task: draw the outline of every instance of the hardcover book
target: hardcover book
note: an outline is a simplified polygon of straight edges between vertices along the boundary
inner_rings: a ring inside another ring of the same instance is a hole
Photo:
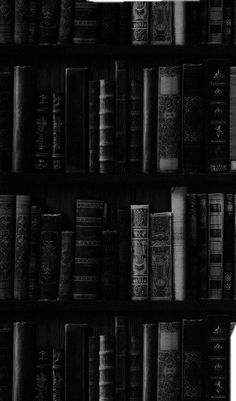
[[[201,4],[202,2],[198,1],[200,2],[191,2],[186,4],[186,38],[187,44],[191,45],[195,45],[199,43],[201,40],[201,32],[204,28],[207,29],[207,26],[203,28],[201,25],[200,20],[200,12]],[[201,29],[198,28],[201,27]]]
[[[197,291],[198,275],[199,271],[198,266],[198,256],[197,252],[198,248],[197,237],[197,224],[198,220],[197,211],[197,195],[193,193],[189,193],[186,197],[186,207],[187,211],[186,222],[186,232],[187,236],[186,241],[186,264],[188,267],[186,270],[186,289],[187,295],[186,293],[188,299],[197,299]]]
[[[143,380],[142,397],[142,401],[149,401],[157,399],[157,337],[157,326],[154,324],[144,324],[143,327]]]
[[[0,11],[0,43],[3,44],[9,44],[13,42],[14,30],[14,0],[5,0],[1,2]]]
[[[27,0],[15,0],[15,11],[14,32],[14,42],[17,44],[26,44],[28,41],[29,18],[29,1]]]
[[[53,93],[53,127],[52,150],[52,167],[54,172],[60,172],[64,171],[65,165],[65,99],[64,94],[60,93]]]
[[[71,43],[72,39],[72,29],[74,18],[74,0],[61,0],[60,9],[59,31],[58,36],[58,44],[67,44]]]
[[[129,401],[142,401],[142,340],[141,336],[131,335],[129,339],[129,361],[128,365],[129,371],[128,379],[129,389]]]
[[[200,36],[200,44],[206,44],[208,41],[208,1],[200,1],[199,21],[199,23],[200,27],[201,25]],[[191,4],[190,5],[191,7]]]
[[[28,43],[31,44],[36,44],[38,41],[38,25],[39,9],[40,5],[38,0],[29,0],[29,22]]]
[[[88,131],[89,129],[89,172],[95,174],[99,172],[99,104],[100,84],[98,80],[89,81],[89,126]]]
[[[34,393],[35,399],[38,400],[50,401],[52,397],[52,351],[51,347],[39,347],[36,352],[35,363],[35,374]]]
[[[114,231],[109,230],[105,231],[102,231],[101,236],[101,257],[100,280],[100,285],[101,283],[100,289],[101,297],[105,299],[116,299],[118,294],[118,290],[117,286],[118,276],[118,235],[117,231],[113,230]]]
[[[53,353],[52,374],[52,397],[53,401],[65,401],[65,376],[64,369],[65,353],[63,349],[53,348]]]
[[[75,236],[73,231],[61,231],[61,244],[60,267],[59,279],[58,292],[58,300],[70,299],[72,295],[72,289],[74,260],[74,256]]]
[[[31,208],[31,222],[30,231],[29,260],[28,283],[28,299],[32,300],[37,298],[37,289],[38,275],[40,263],[40,244],[41,222],[41,207],[32,205]]]
[[[42,0],[41,3],[40,17],[39,26],[39,43],[42,44],[52,44],[57,43],[59,24],[60,1],[58,0]]]
[[[178,1],[173,3],[173,25],[174,41],[175,45],[185,45],[186,41],[186,3],[181,1],[181,2]]]
[[[88,401],[97,401],[99,398],[99,337],[97,336],[90,336],[88,339],[88,381],[89,379],[88,388]]]
[[[113,400],[115,395],[114,386],[115,382],[114,359],[114,340],[113,336],[109,335],[100,335],[99,340],[99,401]]]
[[[100,8],[100,43],[107,44],[113,44],[118,42],[119,28],[119,23],[118,19],[119,15],[119,4],[114,4],[114,2],[109,2],[111,3],[102,4]]]
[[[147,2],[141,2],[137,1],[139,2],[133,2],[131,5],[132,9],[131,16],[131,38],[132,44],[137,45],[145,45],[149,43],[149,3]]]
[[[98,5],[92,2],[82,1],[75,0],[75,14],[74,19],[73,42],[75,44],[94,44],[97,42],[98,34]]]
[[[223,299],[233,299],[234,275],[234,241],[231,239],[234,238],[235,228],[235,209],[234,194],[224,194],[224,232],[223,237],[224,235],[223,246]]]
[[[150,41],[152,45],[168,45],[172,44],[172,3],[167,1],[159,2],[154,1],[150,3]]]
[[[142,85],[141,81],[135,80],[131,80],[129,88],[129,107],[128,111],[129,115],[128,122],[129,126],[128,141],[128,171],[131,173],[140,173],[142,170],[142,138],[143,116],[143,92]]]
[[[131,236],[131,231],[130,229],[131,225],[131,221],[130,210],[126,209],[117,209],[117,219],[118,241],[118,250],[119,272],[119,299],[126,300],[130,299],[130,278],[131,274],[130,263]]]
[[[1,374],[0,379],[0,392],[2,400],[11,401],[12,399],[12,361],[13,355],[12,356],[13,341],[13,332],[11,323],[1,323],[0,326],[0,370]]]
[[[234,17],[233,19],[234,11],[234,4],[230,1],[232,0],[224,0],[223,3],[223,43],[227,45],[232,44],[233,42],[233,33],[234,25],[233,27],[234,21]]]
[[[223,0],[208,0],[208,43],[219,44],[223,43],[222,42],[223,22]]]
[[[124,45],[128,43],[129,44],[130,43],[131,33],[130,25],[131,21],[131,4],[126,2],[119,4],[118,15],[119,13],[119,43]]]
[[[198,297],[201,299],[206,299],[208,295],[208,200],[206,192],[201,194],[197,194],[197,234],[198,254],[197,259],[198,257],[198,266],[199,270],[198,281]]]
[[[128,324],[126,316],[116,316],[115,319],[115,399],[119,401],[125,401],[128,399],[127,394],[128,389],[127,376],[128,371],[127,367],[128,359]]]
[[[236,67],[232,66],[230,66],[230,73],[229,94],[229,141],[230,145],[229,154],[230,164],[230,168],[231,172],[236,171],[236,137],[235,133],[236,121],[236,115],[235,111],[236,103]]]

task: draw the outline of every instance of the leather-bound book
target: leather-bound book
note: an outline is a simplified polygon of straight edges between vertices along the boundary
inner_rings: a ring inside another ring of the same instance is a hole
[[[150,3],[150,43],[153,45],[168,45],[172,44],[172,3],[167,1],[159,2],[154,1]]]
[[[41,238],[40,242],[41,246],[41,262],[40,266],[39,271],[38,293],[39,299],[54,299],[57,297],[58,287],[58,283],[60,264],[60,256],[61,218],[61,214],[42,214],[41,219]]]
[[[63,349],[61,349],[53,348],[52,372],[52,380],[53,384],[52,389],[52,400],[55,401],[65,401],[65,353]]]
[[[231,0],[226,0],[224,1],[223,2],[223,43],[228,45],[233,43],[234,19],[233,17],[234,13],[234,7],[235,7]]]
[[[15,11],[14,32],[14,40],[15,44],[26,44],[28,41],[29,18],[29,0],[15,0]]]
[[[64,94],[60,93],[53,93],[53,128],[52,159],[52,167],[54,172],[60,172],[64,171],[65,167],[65,99]]]
[[[208,295],[208,201],[206,192],[205,193],[197,194],[197,237],[198,257],[197,255],[198,261],[198,267],[199,271],[198,276],[198,297],[201,299],[206,299]]]
[[[143,327],[143,373],[142,396],[142,401],[149,401],[157,399],[157,326],[154,324],[144,324]]]
[[[99,337],[97,336],[90,336],[88,339],[88,375],[89,379],[88,388],[88,401],[98,401],[99,397]]]
[[[34,153],[33,158],[33,165],[35,170],[41,172],[47,172],[51,170],[52,166],[52,148],[53,128],[52,109],[53,97],[52,91],[39,91],[37,94],[36,106],[35,121]]]
[[[214,1],[210,0],[208,0],[208,43],[217,44],[222,44],[223,22],[223,0]]]
[[[37,205],[33,205],[31,208],[31,216],[30,239],[29,263],[28,284],[28,299],[32,300],[37,298],[37,289],[38,275],[40,263],[40,244],[41,222],[41,207]]]
[[[16,66],[14,69],[14,81],[13,104],[13,133],[12,156],[12,172],[17,173],[28,171],[31,166],[31,155],[32,151],[31,147],[32,141],[32,137],[34,113],[33,114],[34,106],[33,96],[34,92],[34,73],[31,66]]]
[[[230,72],[229,93],[229,138],[230,148],[229,152],[230,166],[230,171],[236,171],[236,137],[235,133],[236,121],[236,115],[235,111],[236,103],[236,67],[234,66],[230,66]]]
[[[118,42],[119,30],[119,19],[118,21],[119,13],[119,4],[115,4],[111,2],[112,3],[108,3],[100,5],[100,42],[104,44],[114,44]]]
[[[173,3],[173,24],[174,44],[177,45],[185,45],[186,43],[186,3],[181,1],[181,2],[178,1]]]
[[[164,401],[168,400],[173,401],[179,400],[181,396],[181,367],[180,363],[181,355],[181,348],[180,331],[181,329],[180,322],[158,322],[158,340],[156,339],[157,344],[158,342],[157,365],[157,401]]]
[[[12,401],[12,360],[13,336],[12,323],[1,323],[0,326],[0,373],[1,371],[0,380],[0,392],[2,400],[7,401]]]
[[[149,3],[147,2],[140,2],[139,1],[131,3],[132,10],[131,13],[131,43],[135,45],[145,45],[149,43]]]
[[[117,286],[118,280],[118,235],[117,231],[112,231],[106,230],[108,231],[102,231],[101,236],[101,262],[100,283],[100,287],[101,297],[104,299],[116,299],[118,295],[118,284]]]
[[[89,172],[96,175],[99,171],[99,101],[100,85],[98,80],[89,81],[89,139]]]
[[[26,195],[16,195],[16,209],[15,232],[15,256],[14,279],[14,299],[19,300],[26,299],[28,296],[28,285],[29,263],[29,256],[30,234],[31,207],[31,200],[30,196]]]
[[[60,4],[60,0],[41,0],[41,6],[39,22],[39,44],[52,44],[57,43],[58,36],[59,22]]]
[[[129,401],[142,401],[142,340],[141,336],[131,335],[129,339],[129,352],[128,369],[129,369],[128,373],[129,395]]]
[[[7,72],[1,72],[0,75],[0,171],[5,172],[9,172],[11,168],[12,146],[12,132],[13,126],[12,122],[13,116],[13,77],[11,73]]]
[[[114,165],[115,157],[114,153],[115,129],[115,88],[114,81],[108,80],[100,80],[99,115],[99,172],[103,174],[110,174],[114,172]]]
[[[66,324],[65,327],[65,401],[77,401],[79,396],[81,400],[87,400],[88,380],[87,374],[88,354],[88,324]]]
[[[74,0],[61,0],[60,9],[59,31],[58,36],[58,44],[62,45],[64,44],[68,44],[72,42],[72,32],[74,17]]]
[[[88,1],[81,1],[75,0],[75,14],[74,19],[73,42],[75,44],[93,44],[97,43],[98,35],[98,4]],[[109,4],[106,5],[109,6]]]
[[[150,296],[151,300],[172,300],[172,268],[173,270],[172,261],[172,214],[169,212],[165,212],[161,213],[156,213],[150,214]]]
[[[128,386],[127,377],[128,369],[127,371],[128,365],[128,324],[126,316],[116,316],[115,319],[115,399],[120,401],[124,401],[128,400]]]
[[[34,353],[35,329],[33,323],[29,322],[13,322],[13,374],[12,397],[12,401],[32,401],[33,397],[34,371]]]
[[[188,2],[186,5],[186,41],[188,45],[197,45],[201,39],[201,32],[202,28],[200,23],[200,12],[201,2]]]
[[[142,83],[137,80],[131,80],[129,88],[129,109],[128,111],[129,115],[128,122],[129,126],[128,141],[128,171],[131,173],[140,173],[142,170],[142,138],[143,116],[143,92]]]
[[[190,320],[184,319],[182,322],[182,383],[181,387],[182,391],[181,401],[202,401],[204,394],[204,361],[203,356],[204,348],[203,350],[204,330],[203,319],[195,320]]]
[[[155,68],[144,68],[143,73],[143,136],[142,173],[153,173],[156,169],[157,143],[157,109],[157,72]]]
[[[14,0],[3,0],[1,5],[0,12],[0,44],[9,44],[13,42],[14,32]]]
[[[194,193],[188,193],[186,197],[186,210],[187,214],[186,219],[186,232],[187,236],[186,241],[186,263],[187,267],[186,272],[186,293],[187,299],[197,299],[197,289],[198,291],[197,285],[199,269],[198,266],[198,254],[197,231],[197,224],[198,220],[197,211],[197,195]]]
[[[68,299],[72,298],[72,288],[73,278],[74,258],[75,236],[74,231],[61,231],[61,246],[60,269],[59,279],[58,294],[58,300]]]
[[[29,5],[29,24],[28,43],[31,44],[36,44],[38,41],[38,28],[40,4],[41,3],[37,0],[30,0]]]
[[[204,130],[203,93],[202,87],[203,77],[203,64],[183,64],[182,69],[182,171],[194,173],[202,171],[205,167],[204,150]]]
[[[130,231],[131,223],[131,217],[129,209],[117,209],[117,225],[118,235],[119,271],[119,299],[126,300],[130,299],[130,278],[131,274],[130,263],[131,236],[131,229]]]
[[[202,44],[206,44],[208,41],[208,2],[206,1],[200,1],[199,21],[199,24],[201,28],[199,33],[200,35],[200,43]],[[191,7],[191,4],[190,5]]]
[[[65,85],[66,112],[65,113],[65,133],[66,155],[66,173],[85,173],[87,161],[86,162],[87,154],[86,150],[87,148],[87,117],[88,112],[87,107],[88,77],[88,72],[87,68],[66,68]]]
[[[99,338],[99,401],[110,401],[114,400],[115,394],[115,382],[114,359],[114,337],[110,335],[100,335]]]
[[[130,44],[131,34],[130,24],[131,18],[131,4],[129,1],[128,3],[124,2],[124,3],[119,4],[119,11],[118,9],[119,17],[119,44]]]
[[[36,351],[35,362],[35,371],[34,392],[34,399],[37,400],[51,401],[52,397],[52,349],[49,345],[48,347],[38,347]]]
[[[233,241],[235,230],[235,209],[234,194],[224,194],[224,229],[223,252],[223,299],[233,299],[234,277],[234,239]]]
[[[126,164],[127,160],[127,139],[128,117],[128,76],[127,61],[115,61],[115,78],[116,82],[115,95],[116,118],[115,129],[115,172],[119,174],[120,173],[125,173],[127,168]]]

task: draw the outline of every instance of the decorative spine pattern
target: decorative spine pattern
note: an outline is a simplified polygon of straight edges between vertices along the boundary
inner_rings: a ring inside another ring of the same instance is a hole
[[[148,2],[134,2],[132,3],[132,7],[131,26],[132,44],[139,45],[145,45],[149,43],[149,6]]]
[[[73,275],[74,259],[74,254],[75,236],[74,232],[70,231],[63,231],[61,234],[61,248],[60,267],[60,271],[58,291],[58,300],[69,299],[71,298],[72,290]]]
[[[98,31],[98,5],[95,3],[75,0],[75,10],[74,27],[74,31],[73,44],[93,44],[97,43]]]
[[[53,148],[52,155],[52,163],[53,171],[60,172],[64,171],[65,165],[65,101],[64,94],[58,93],[54,93],[53,96],[53,139],[52,150]]]
[[[50,401],[52,396],[52,351],[51,347],[46,347],[40,348],[36,351],[36,357],[35,380],[35,386],[34,390],[35,394],[35,400],[39,400]]]
[[[94,174],[99,172],[99,93],[100,89],[98,80],[89,81],[89,172]]]
[[[89,385],[88,392],[89,390],[88,400],[91,401],[97,401],[99,398],[99,337],[97,336],[90,336],[88,340],[89,365],[88,370],[89,368]]]
[[[143,115],[143,107],[142,90],[142,86],[141,81],[131,80],[130,84],[129,93],[129,133],[128,138],[129,142],[128,155],[128,169],[130,173],[140,173],[142,170],[142,137]]]
[[[59,25],[58,44],[66,44],[71,43],[72,39],[72,28],[74,16],[74,1],[72,0],[61,0],[60,17]]]
[[[197,194],[197,216],[198,214],[197,228],[198,232],[197,233],[198,255],[198,265],[199,269],[198,284],[198,297],[201,299],[206,299],[208,295],[208,211],[207,213],[208,206],[207,193],[203,193],[201,194]]]
[[[65,393],[64,388],[65,384],[64,375],[64,350],[60,349],[57,349],[53,348],[53,355],[52,376],[52,384],[53,382],[52,391],[52,400],[55,401],[64,401],[65,399]]]
[[[151,14],[150,19],[150,40],[152,45],[172,45],[172,2],[152,2],[150,5],[151,8],[150,13]]]
[[[59,22],[60,0],[42,0],[41,3],[40,19],[39,26],[39,42],[42,44],[52,44],[57,42],[59,23]]]
[[[107,335],[101,335],[99,338],[99,396],[99,401],[113,401],[115,393],[114,388],[114,337]]]
[[[223,299],[233,299],[233,287],[234,279],[233,281],[234,269],[234,241],[231,240],[234,238],[235,226],[235,213],[234,194],[224,194],[224,225],[223,258]]]
[[[196,194],[192,193],[188,193],[186,199],[186,209],[187,213],[186,230],[187,236],[186,241],[187,239],[186,246],[187,246],[186,253],[186,262],[187,266],[191,266],[191,268],[186,270],[186,281],[187,299],[191,298],[196,299],[197,295],[197,287],[196,283],[198,282],[198,275],[199,271],[198,266],[197,251],[198,247],[197,240],[197,219],[198,221],[197,212],[197,199]]]

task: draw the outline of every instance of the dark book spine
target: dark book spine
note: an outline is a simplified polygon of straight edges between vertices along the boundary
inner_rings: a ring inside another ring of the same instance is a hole
[[[168,45],[172,44],[172,39],[173,35],[172,28],[172,4],[169,2],[159,2],[153,1],[150,5],[150,40],[151,44],[156,45]]]
[[[207,206],[208,208],[207,194],[197,194],[197,234],[198,256],[198,266],[199,270],[198,283],[198,297],[201,299],[206,299],[208,292],[208,233],[208,217]]]
[[[30,0],[29,7],[29,26],[28,43],[31,44],[36,44],[38,41],[38,21],[39,9],[39,5],[40,5],[38,0]]]
[[[88,351],[88,328],[87,324],[66,324],[65,327],[65,401],[78,401],[78,393],[81,400],[86,400],[87,395],[88,383],[87,373]]]
[[[0,326],[0,384],[0,391],[1,397],[3,401],[12,401],[12,356],[13,340],[12,325],[8,323],[1,323]]]
[[[235,213],[234,206],[234,194],[225,194],[224,207],[224,234],[223,257],[223,298],[228,299],[232,299],[233,297],[234,261],[234,243],[233,239],[235,234],[235,226],[234,217]]]
[[[131,40],[132,44],[139,45],[145,45],[149,43],[149,3],[147,2],[134,2],[130,4],[132,4],[131,25]]]
[[[61,0],[60,11],[59,31],[58,38],[58,44],[67,44],[71,43],[72,39],[72,30],[74,18],[74,0]]]
[[[128,365],[129,371],[128,379],[129,387],[129,401],[142,401],[142,341],[141,336],[135,336],[131,335],[129,341],[129,361]]]
[[[203,30],[202,29],[201,25],[199,24],[200,16],[200,8],[201,6],[200,2],[193,2],[195,3],[190,3],[186,4],[186,35],[187,43],[190,45],[197,45],[199,41],[199,37],[200,35],[199,31]]]
[[[75,237],[74,232],[70,231],[63,231],[61,234],[61,247],[60,270],[59,280],[58,293],[58,300],[70,299],[72,296],[73,269],[74,265],[74,255]]]
[[[60,262],[60,241],[61,219],[61,214],[43,214],[41,217],[41,262],[39,270],[39,276],[38,289],[39,299],[54,299],[57,297],[58,287],[58,281]]]
[[[66,71],[65,97],[66,101],[65,127],[66,159],[66,173],[85,173],[86,169],[87,143],[87,117],[88,112],[87,108],[88,74],[87,68],[67,68]]]
[[[115,92],[114,81],[100,80],[100,93],[99,116],[99,169],[100,173],[108,174],[114,172],[114,148],[115,132],[114,134],[115,126],[115,115],[114,92]]]
[[[230,0],[224,0],[223,3],[223,43],[226,44],[232,44],[233,42],[234,18],[233,19],[234,14],[234,7],[235,9],[234,3]]]
[[[142,401],[149,401],[157,399],[157,328],[155,324],[144,324],[143,327],[143,380]]]
[[[16,212],[15,235],[15,259],[14,282],[14,299],[19,300],[26,299],[28,295],[28,279],[29,257],[30,228],[31,204],[31,200],[30,196],[26,195],[16,195]]]
[[[52,91],[40,91],[37,95],[36,107],[35,124],[34,152],[33,159],[33,165],[36,171],[47,172],[51,170],[52,166],[52,134],[53,129],[52,108]]]
[[[130,26],[131,16],[131,3],[124,3],[126,2],[119,4],[119,43],[122,44],[130,44],[131,34]]]
[[[1,2],[0,11],[0,44],[9,44],[13,42],[14,32],[14,0],[4,0]]]
[[[14,35],[14,42],[17,44],[26,44],[28,41],[29,16],[29,1],[27,0],[15,0],[15,15],[14,28],[15,26]]]
[[[142,166],[142,173],[150,173],[154,172],[156,168],[157,144],[157,110],[156,112],[157,104],[157,71],[153,68],[145,68],[143,72],[143,137],[143,143]]]
[[[64,171],[65,165],[65,101],[64,94],[60,93],[54,93],[53,96],[53,132],[52,155],[52,167],[54,172],[60,172]]]
[[[52,44],[57,43],[58,35],[59,24],[60,0],[41,0],[41,6],[39,22],[39,43],[44,44]]]
[[[128,169],[130,173],[140,173],[142,170],[142,141],[143,113],[143,101],[142,97],[143,93],[142,86],[141,82],[136,80],[131,80],[130,84],[129,93],[129,121],[128,150]]]
[[[213,44],[222,44],[223,24],[223,0],[211,1],[213,0],[208,0],[208,43]]]
[[[99,401],[114,400],[115,394],[115,383],[114,362],[114,340],[113,336],[107,335],[101,335],[99,338]]]
[[[33,323],[29,322],[14,322],[13,325],[13,376],[12,397],[12,401],[32,401],[33,397],[33,387],[34,357],[33,359],[34,351],[34,340],[35,336]]]
[[[107,299],[113,299],[117,298],[118,288],[117,284],[118,278],[118,235],[117,231],[102,231],[101,240],[101,277],[100,275],[101,281],[101,294],[102,298]]]
[[[117,224],[118,236],[119,270],[119,299],[126,300],[130,299],[130,279],[131,273],[130,264],[131,234],[131,225],[130,210],[122,209],[117,209]]]
[[[32,127],[34,104],[33,100],[34,86],[34,74],[31,66],[16,66],[14,69],[14,83],[13,106],[13,133],[12,156],[12,172],[16,173],[28,171],[31,166],[31,149]]]
[[[52,351],[51,347],[47,347],[41,348],[41,347],[37,349],[36,354],[35,360],[36,360],[35,372],[34,395],[34,399],[36,400],[51,401],[52,395]]]
[[[73,43],[76,44],[93,44],[97,43],[98,35],[98,5],[95,3],[87,1],[81,1],[75,0],[75,15],[74,20]],[[109,4],[106,5],[109,7]]]
[[[63,349],[57,349],[53,348],[53,354],[52,375],[52,384],[53,382],[52,391],[52,400],[55,401],[65,401],[65,379],[64,366],[65,354]]]
[[[99,172],[99,94],[100,92],[99,81],[94,80],[89,82],[89,172],[95,174]]]
[[[100,20],[101,19],[100,41],[101,43],[106,44],[114,44],[118,42],[119,28],[119,24],[118,20],[119,14],[118,15],[119,9],[119,5],[117,4],[111,3],[101,4]]]
[[[88,401],[98,401],[99,397],[99,337],[97,336],[90,336],[88,340],[88,356],[89,360],[88,373],[89,380],[88,387]]]
[[[115,319],[115,399],[118,401],[125,401],[128,399],[127,394],[128,385],[127,380],[127,373],[128,351],[128,331],[127,320],[125,316],[116,316]]]
[[[116,113],[115,140],[115,169],[116,173],[126,173],[127,149],[127,136],[128,116],[127,112],[128,104],[128,94],[127,90],[128,82],[128,76],[127,65],[126,61],[115,61],[115,77],[116,81],[115,96]]]
[[[201,27],[200,32],[200,43],[202,44],[206,44],[208,41],[208,2],[206,1],[200,1],[199,21],[199,26]]]
[[[196,299],[197,295],[197,286],[196,286],[198,275],[198,266],[197,249],[198,251],[197,242],[197,222],[198,218],[197,213],[197,199],[196,194],[192,193],[188,193],[186,199],[187,214],[186,225],[187,240],[186,253],[187,261],[186,261],[188,268],[186,271],[186,282],[187,298],[192,299]]]
[[[31,206],[31,217],[30,240],[29,264],[28,299],[32,300],[37,298],[37,290],[38,274],[40,263],[40,244],[41,222],[41,206]]]

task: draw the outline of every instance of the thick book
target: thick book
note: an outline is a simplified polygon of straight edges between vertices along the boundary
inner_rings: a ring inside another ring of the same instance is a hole
[[[115,399],[118,401],[124,401],[128,400],[128,384],[127,380],[128,366],[128,324],[126,316],[116,316],[115,319]]]
[[[129,338],[129,346],[128,369],[128,383],[129,387],[128,392],[130,401],[142,401],[142,336],[132,335]]]
[[[205,165],[204,152],[204,128],[203,91],[202,87],[203,77],[203,64],[183,64],[182,69],[182,168],[183,172],[189,172],[194,173],[203,171]]]
[[[223,237],[224,217],[224,193],[209,193],[208,196],[208,299],[222,299],[223,293]]]
[[[173,3],[173,28],[174,44],[177,45],[185,45],[186,43],[186,2],[180,2],[178,1]]]
[[[197,231],[198,216],[197,213],[197,195],[194,193],[188,193],[186,197],[186,210],[187,214],[186,219],[186,263],[187,267],[186,272],[186,295],[188,299],[197,299],[197,289],[199,268],[198,267],[198,254]]]
[[[150,300],[171,300],[172,298],[172,224],[172,214],[169,212],[165,212],[161,213],[156,213],[150,214]]]
[[[131,32],[130,26],[131,16],[131,3],[129,2],[124,2],[120,4],[119,3],[118,10],[119,30],[119,44],[130,44]]]
[[[130,231],[131,223],[131,217],[129,209],[117,209],[117,220],[118,242],[118,256],[119,270],[119,299],[126,300],[130,299],[130,278],[131,274],[130,263],[131,236],[131,229]]]
[[[12,73],[8,72],[1,72],[0,75],[0,172],[9,172],[11,168],[12,154],[11,156],[12,146],[12,134],[13,126],[12,122],[13,118],[13,78]]]
[[[223,0],[214,1],[212,0],[208,0],[208,43],[211,44],[222,44],[223,30]]]
[[[103,299],[116,299],[118,294],[118,284],[117,286],[118,280],[118,234],[116,230],[110,231],[112,230],[105,230],[107,231],[102,231],[101,236],[101,257],[100,280],[100,294]]]
[[[100,80],[99,112],[99,172],[103,174],[110,174],[114,172],[115,152],[115,85],[114,81],[110,80]]]
[[[0,300],[8,300],[12,299],[12,295],[14,272],[14,259],[15,237],[15,195],[0,195],[0,247],[1,251],[0,268]]]
[[[105,334],[107,335],[100,335],[99,340],[99,401],[110,401],[114,400],[115,394],[115,377],[114,354],[114,337],[111,335]]]
[[[55,401],[65,401],[65,351],[62,349],[57,348],[53,348],[52,363],[52,400]]]
[[[224,44],[228,45],[233,43],[234,23],[234,10],[235,6],[233,2],[230,0],[224,0],[223,3],[223,31],[222,36],[223,34],[222,40]]]
[[[98,5],[94,2],[85,1],[81,1],[75,0],[74,24],[73,35],[73,44],[93,44],[97,43],[98,35]]]
[[[119,15],[118,10],[119,12],[119,4],[114,4],[114,2],[104,4],[100,5],[100,43],[105,44],[114,44],[118,42],[119,30],[119,21],[118,19]]]
[[[14,0],[3,0],[0,9],[0,44],[9,44],[13,43],[14,31]]]
[[[61,0],[60,9],[59,29],[58,36],[58,41],[57,43],[61,45],[64,44],[68,44],[72,42],[72,30],[74,18],[74,0]]]
[[[65,327],[65,401],[77,401],[79,396],[81,400],[86,400],[87,398],[88,380],[87,375],[88,353],[88,324],[66,324]]]
[[[75,233],[72,231],[61,231],[61,245],[60,266],[59,281],[58,290],[58,294],[57,299],[60,300],[70,299],[72,296],[73,271],[74,269],[74,257],[75,237]]]
[[[158,95],[158,109],[157,141],[157,171],[177,171],[180,166],[180,153],[181,131],[181,91],[180,80],[181,70],[180,66],[172,66],[168,67],[159,67],[158,88],[159,86]]]
[[[156,132],[157,128],[157,109],[156,111],[157,103],[157,72],[155,68],[144,68],[143,73],[143,138],[142,161],[142,172],[147,174],[155,172],[156,168],[157,146],[157,136]]]
[[[171,45],[172,43],[173,32],[172,31],[172,3],[166,1],[158,2],[154,1],[150,3],[150,43],[153,45]]]
[[[38,0],[29,0],[29,19],[28,24],[29,28],[28,37],[28,44],[37,44],[38,40],[38,21],[40,5]]]
[[[88,94],[89,100],[89,125],[88,129],[89,139],[89,172],[96,175],[99,171],[99,104],[100,84],[98,80],[90,80],[89,83],[89,90]]]
[[[35,360],[35,371],[34,392],[34,396],[35,400],[39,400],[50,401],[52,397],[52,348],[49,346],[42,347],[38,346],[36,351]]]
[[[28,41],[29,18],[29,1],[27,0],[15,0],[15,9],[14,30],[14,40],[15,44],[26,44]]]
[[[12,356],[13,342],[13,332],[11,323],[1,323],[0,326],[0,373],[1,371],[0,380],[0,393],[2,400],[7,401],[12,401],[12,362],[13,354]]]
[[[149,205],[131,205],[131,300],[147,300],[149,292],[148,284],[149,248]]]
[[[171,190],[171,209],[173,216],[173,295],[175,300],[184,300],[186,293],[186,197],[187,187],[173,187]]]
[[[87,132],[88,116],[87,103],[88,81],[88,68],[66,68],[65,77],[65,97],[66,101],[65,112],[65,135],[66,157],[66,173],[85,173],[87,165],[86,156],[87,158]]]
[[[34,73],[31,66],[16,66],[14,69],[14,80],[13,103],[13,132],[12,155],[12,172],[16,173],[25,172],[29,170],[31,166],[31,149],[33,125],[34,107],[33,95],[34,93]]]
[[[59,24],[60,2],[60,0],[41,0],[41,9],[39,15],[39,44],[53,44],[57,43]]]
[[[236,171],[236,129],[235,131],[236,123],[236,115],[235,111],[236,103],[236,67],[234,66],[230,66],[230,72],[229,93],[229,138],[230,148],[229,153],[230,171]]]
[[[88,401],[98,401],[99,397],[99,336],[89,336],[88,341]]]
[[[13,325],[13,374],[12,397],[12,401],[32,401],[33,397],[34,359],[34,352],[35,330],[33,323],[29,322],[14,322]]]
[[[233,240],[235,233],[235,209],[234,194],[224,194],[224,232],[223,237],[224,235],[223,244],[223,299],[233,299],[234,279],[234,240]]]
[[[39,269],[38,282],[38,293],[39,299],[54,299],[57,297],[58,285],[60,262],[60,256],[61,218],[61,214],[42,214],[41,219],[41,237],[40,241],[41,249],[41,261]]]
[[[30,231],[31,209],[31,199],[29,195],[16,195],[16,209],[15,232],[15,255],[14,278],[14,299],[19,300],[27,299],[28,295],[28,284],[29,262]]]
[[[142,170],[142,138],[143,116],[143,90],[141,81],[135,80],[131,80],[129,87],[129,97],[128,120],[128,147],[127,151],[128,161],[128,173],[140,173]]]
[[[181,339],[180,333],[181,327],[179,322],[158,322],[158,334],[156,341],[158,345],[157,358],[157,397],[158,401],[164,401],[168,400],[173,401],[179,400],[181,395],[181,366],[180,362],[181,354]]]
[[[198,263],[198,267],[199,271],[198,276],[198,298],[203,299],[207,299],[208,293],[208,195],[205,193],[197,194],[197,234],[198,256],[197,255]]]
[[[144,324],[143,327],[143,369],[142,392],[142,401],[151,401],[157,399],[157,345],[158,343],[157,328],[156,324]]]
[[[53,93],[53,126],[52,149],[52,168],[54,172],[63,172],[65,167],[65,97],[63,93]]]
[[[145,45],[149,43],[149,3],[147,2],[137,2],[139,1],[131,3],[132,10],[131,15],[131,43],[135,45]]]
[[[40,263],[40,244],[41,222],[41,207],[37,205],[31,205],[31,224],[30,229],[29,260],[28,283],[28,299],[32,300],[37,298],[37,291],[38,275]]]

